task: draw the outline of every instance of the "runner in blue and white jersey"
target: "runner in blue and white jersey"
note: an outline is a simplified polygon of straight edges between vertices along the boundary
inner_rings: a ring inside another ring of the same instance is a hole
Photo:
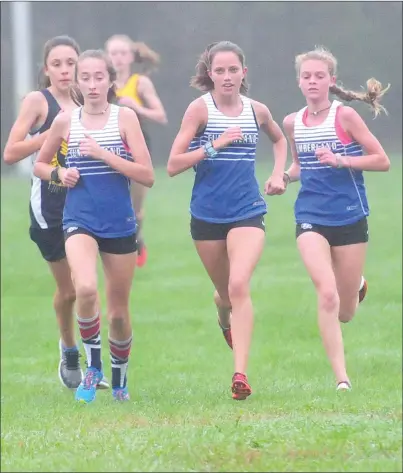
[[[266,184],[266,191],[273,193],[284,193],[283,176],[287,154],[287,146],[285,137],[266,106],[247,97],[246,67],[244,54],[238,46],[228,41],[223,41],[209,46],[200,58],[196,68],[196,75],[192,80],[192,85],[206,93],[190,104],[184,116],[180,130],[173,144],[168,164],[168,173],[173,176],[193,167],[195,171],[195,178],[190,205],[191,221],[191,234],[200,257],[216,290],[214,296],[220,326],[227,342],[234,352],[235,372],[232,379],[233,398],[241,400],[251,394],[251,388],[247,380],[246,372],[253,325],[253,309],[250,294],[250,280],[263,251],[265,234],[264,215],[268,212],[255,175],[255,162],[259,131],[266,133],[272,139],[275,164],[273,174]]]

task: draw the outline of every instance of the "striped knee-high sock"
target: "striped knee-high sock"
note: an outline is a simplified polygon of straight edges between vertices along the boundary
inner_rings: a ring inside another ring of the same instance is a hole
[[[82,340],[83,345],[86,353],[88,367],[94,367],[101,371],[102,370],[101,353],[100,319],[98,312],[94,317],[88,319],[80,318],[77,314],[77,319]]]
[[[112,339],[109,335],[109,342],[111,362],[112,372],[112,387],[113,389],[126,387],[127,379],[126,375],[128,366],[128,362],[132,344],[132,336],[128,339],[123,341],[119,341]]]

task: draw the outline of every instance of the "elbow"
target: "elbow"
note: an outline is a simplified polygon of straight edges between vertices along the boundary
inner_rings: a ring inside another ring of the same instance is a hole
[[[283,147],[287,148],[287,140],[283,133],[274,141],[273,140],[273,145],[279,147]]]
[[[158,120],[157,120],[160,124],[165,125],[168,123],[167,117],[164,111],[163,113],[162,111],[161,115],[158,116]]]
[[[390,161],[388,156],[384,153],[385,154],[380,154],[377,160],[376,165],[376,171],[381,172],[388,172],[390,168]]]
[[[14,155],[12,151],[13,150],[6,146],[4,150],[3,157],[4,162],[8,165],[10,165],[14,164],[17,160]]]
[[[38,166],[40,170],[40,165],[37,163],[35,163],[32,170],[33,175],[37,177],[41,177],[40,176],[38,173]]]
[[[155,182],[155,177],[153,172],[148,182],[148,186],[146,187],[150,188],[153,187],[153,186]]]
[[[155,175],[153,170],[151,169],[143,183],[144,186],[148,188],[149,188],[153,187],[155,180]]]
[[[167,172],[169,177],[173,177],[177,174],[176,173],[174,169],[172,169],[172,166],[168,165],[167,168]]]
[[[48,166],[44,163],[40,162],[36,162],[33,167],[32,171],[33,175],[43,180],[49,180],[49,177],[46,176],[46,167]]]
[[[169,176],[169,177],[173,177],[179,173],[171,159],[169,159],[167,166],[167,172]]]
[[[391,165],[389,157],[385,154],[384,156],[383,154],[382,165],[382,171],[384,172],[388,172],[390,168],[390,164]]]

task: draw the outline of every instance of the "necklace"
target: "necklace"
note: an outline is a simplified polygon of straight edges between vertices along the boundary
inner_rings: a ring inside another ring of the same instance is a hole
[[[108,109],[110,104],[108,103],[107,107],[102,111],[101,112],[93,113],[89,112],[84,109],[84,106],[83,108],[84,112],[88,114],[89,115],[100,115],[105,114]]]
[[[331,107],[331,103],[329,106],[325,108],[318,111],[308,112],[309,113],[315,116],[316,116],[320,113],[327,110]]]

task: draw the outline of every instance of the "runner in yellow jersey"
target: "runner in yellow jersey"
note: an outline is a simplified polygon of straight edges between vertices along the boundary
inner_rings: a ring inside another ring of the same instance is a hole
[[[148,120],[163,124],[167,123],[166,113],[149,75],[159,64],[159,55],[152,50],[144,43],[134,42],[126,35],[114,35],[106,41],[105,49],[111,60],[117,74],[116,85],[116,94],[119,99],[119,104],[129,107],[137,113],[149,150],[150,148],[150,140],[145,125]],[[144,218],[144,201],[147,188],[137,183],[132,182],[132,200],[138,223],[138,257],[137,264],[140,268],[146,263],[147,253],[142,230],[142,226]]]

